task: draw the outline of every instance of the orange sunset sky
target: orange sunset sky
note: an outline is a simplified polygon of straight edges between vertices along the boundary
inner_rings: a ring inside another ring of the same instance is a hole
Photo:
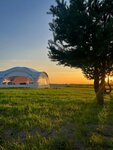
[[[39,60],[39,61],[37,60],[33,61],[32,59],[31,61],[25,60],[10,60],[5,63],[6,62],[2,62],[1,65],[2,66],[4,67],[1,67],[1,70],[4,70],[15,66],[13,65],[16,64],[16,66],[24,66],[28,67],[33,68],[39,71],[44,71],[48,73],[49,77],[50,83],[65,84],[92,84],[93,82],[93,80],[87,80],[84,76],[81,70],[79,69],[72,68],[66,67],[64,67],[60,65],[56,65],[56,63],[55,62],[51,62],[47,57],[45,54],[45,59],[48,59],[43,62]]]

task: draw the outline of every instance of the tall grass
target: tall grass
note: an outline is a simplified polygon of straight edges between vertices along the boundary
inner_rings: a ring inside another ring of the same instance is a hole
[[[94,92],[92,88],[79,87],[73,88],[69,87],[65,88],[35,89],[0,89],[0,150],[80,150],[85,149],[94,150],[113,149],[113,100],[112,95],[105,97],[105,103],[104,107],[97,105]]]

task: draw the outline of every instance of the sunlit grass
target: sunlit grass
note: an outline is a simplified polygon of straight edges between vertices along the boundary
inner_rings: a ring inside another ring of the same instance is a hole
[[[82,149],[84,148],[94,150],[109,149],[113,149],[113,128],[112,130],[113,122],[113,100],[112,96],[105,96],[105,103],[104,107],[97,105],[93,88],[77,87],[73,88],[67,87],[69,88],[65,88],[35,89],[0,89],[0,150],[75,150]]]

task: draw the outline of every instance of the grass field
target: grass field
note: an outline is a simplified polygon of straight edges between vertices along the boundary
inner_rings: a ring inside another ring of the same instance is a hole
[[[66,88],[61,88],[39,89],[0,89],[0,150],[105,150],[113,150],[113,95],[107,96],[105,98],[105,103],[104,107],[97,105],[93,88],[85,87],[68,87]]]

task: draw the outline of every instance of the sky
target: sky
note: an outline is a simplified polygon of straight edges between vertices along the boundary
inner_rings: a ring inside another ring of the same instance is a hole
[[[50,30],[49,31],[49,27],[48,23],[52,21],[52,16],[47,14],[51,5],[55,4],[55,0],[0,0],[0,71],[8,69],[12,67],[19,66],[23,66],[35,69],[39,71],[44,71],[48,73],[50,79],[50,83],[55,83],[68,84],[72,83],[79,84],[85,84],[92,83],[92,81],[86,79],[82,73],[80,69],[70,68],[57,65],[56,66],[57,62],[53,62],[49,59],[47,55],[48,53],[48,47],[47,49],[49,39],[52,39],[52,34]]]

